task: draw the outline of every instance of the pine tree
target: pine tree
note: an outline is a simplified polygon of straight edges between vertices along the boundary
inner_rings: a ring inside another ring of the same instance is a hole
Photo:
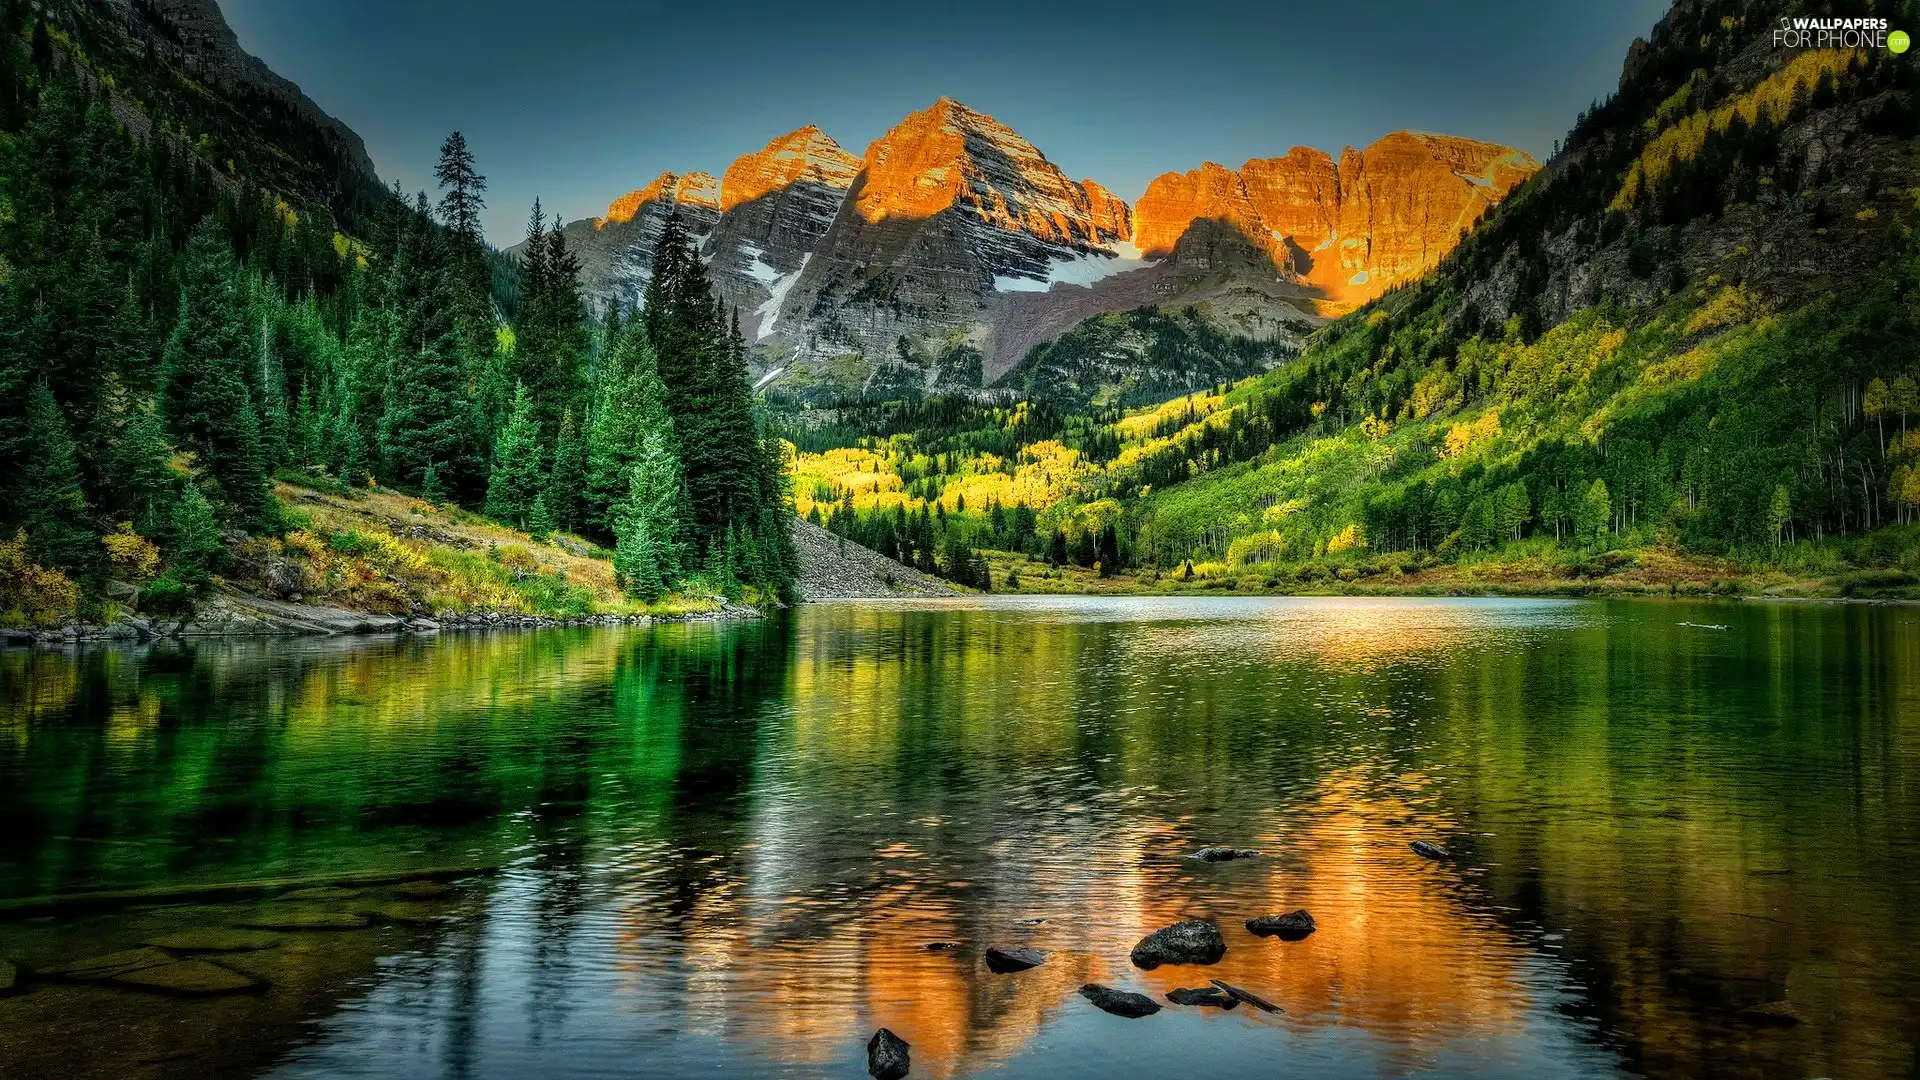
[[[603,363],[602,388],[587,443],[585,524],[599,535],[610,538],[617,530],[615,508],[627,498],[631,469],[646,432],[663,431],[672,445],[672,421],[665,404],[666,390],[658,375],[655,358],[645,333],[636,321],[623,325]]]
[[[88,571],[96,567],[100,556],[100,534],[88,523],[88,510],[74,448],[58,403],[44,382],[30,390],[26,410],[25,440],[28,448],[18,489],[21,495],[20,522],[27,530],[30,549],[39,565],[57,569]]]
[[[484,508],[487,516],[516,525],[523,525],[534,501],[540,492],[542,477],[539,431],[535,420],[531,395],[523,384],[516,388],[513,410],[496,443]]]
[[[544,541],[556,529],[555,518],[548,504],[546,493],[542,492],[535,496],[526,516],[526,528],[532,539]]]
[[[132,521],[141,533],[151,535],[159,531],[167,510],[177,496],[175,475],[169,465],[173,449],[167,444],[162,420],[152,403],[135,397],[118,378],[110,378],[105,396],[110,403],[110,431],[106,459],[107,486],[113,497],[110,507],[120,520]]]
[[[576,532],[581,526],[586,506],[587,454],[586,443],[570,413],[563,415],[554,445],[553,460],[543,495],[557,529]]]
[[[616,546],[615,569],[632,594],[647,600],[656,599],[682,570],[685,551],[680,532],[684,521],[684,487],[679,464],[670,446],[668,431],[655,429],[645,433],[629,473],[629,492],[616,513]]]
[[[469,484],[473,468],[474,415],[465,398],[465,369],[449,303],[454,287],[450,268],[442,267],[419,270],[432,283],[411,300],[411,309],[392,320],[408,337],[395,341],[380,431],[389,476],[400,484],[420,484],[429,465],[437,466],[437,481],[457,490]]]
[[[244,375],[253,350],[239,318],[232,253],[211,219],[194,231],[183,268],[179,319],[168,342],[163,367],[167,419],[182,448],[195,454],[195,473],[216,491],[225,519],[241,524],[268,525],[274,516],[257,412]]]
[[[213,509],[197,485],[188,484],[184,487],[173,508],[168,536],[171,570],[182,582],[194,588],[203,587],[210,573],[220,567],[225,554]]]

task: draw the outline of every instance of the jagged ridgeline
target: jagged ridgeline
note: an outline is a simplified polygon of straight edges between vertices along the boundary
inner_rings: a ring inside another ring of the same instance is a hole
[[[214,4],[201,0],[119,0],[42,4],[0,0],[0,492],[0,619],[11,625],[177,613],[210,591],[233,587],[405,616],[462,608],[559,615],[625,612],[685,594],[786,595],[795,575],[779,442],[763,436],[751,399],[743,351],[682,229],[666,229],[656,249],[657,274],[642,311],[590,317],[580,297],[575,257],[536,213],[536,250],[506,266],[480,237],[485,181],[457,133],[441,148],[439,202],[382,189],[356,135],[240,49]],[[373,485],[418,496],[421,513],[480,514],[589,558],[584,563],[511,551],[472,553],[429,542],[430,527],[316,525],[302,498],[360,499]],[[612,572],[569,576],[597,556]]]
[[[1439,265],[1320,330],[1269,372],[1100,423],[1103,438],[1053,423],[1033,440],[1004,444],[1019,409],[1005,399],[975,405],[971,431],[886,429],[870,411],[842,410],[821,429],[852,437],[852,447],[801,454],[799,500],[868,521],[927,502],[978,546],[1009,549],[1009,558],[1113,567],[1096,552],[1109,528],[1119,532],[1118,562],[1145,577],[1244,587],[1566,587],[1595,578],[1634,588],[1907,589],[1920,573],[1920,543],[1906,524],[1920,508],[1916,322],[1920,259],[1912,231],[1920,206],[1915,59],[1886,51],[1776,49],[1770,33],[1782,16],[1825,13],[1796,4],[1687,1],[1631,48],[1616,92],[1579,117],[1548,166],[1512,190]],[[1190,328],[1108,315],[1084,323],[1028,355],[1032,397],[1083,378],[1111,342],[1133,337],[1135,355],[1182,346]],[[1016,538],[994,523],[1018,505],[1036,512],[1038,525]],[[1911,2],[1866,5],[1896,27],[1920,24]]]

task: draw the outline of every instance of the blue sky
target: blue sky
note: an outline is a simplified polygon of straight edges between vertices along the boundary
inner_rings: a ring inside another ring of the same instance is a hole
[[[1667,7],[1661,0],[1503,0],[1468,5],[1376,0],[1322,3],[1024,3],[978,0],[962,5],[683,2],[672,4],[547,0],[533,5],[484,0],[221,0],[242,44],[363,135],[381,175],[412,190],[429,185],[437,147],[448,130],[464,130],[491,185],[486,226],[496,245],[518,240],[534,196],[569,219],[599,213],[610,200],[666,170],[721,172],[733,158],[807,122],[818,124],[856,155],[901,117],[946,94],[1007,122],[1074,177],[1092,177],[1132,201],[1155,175],[1213,160],[1232,166],[1306,144],[1334,152],[1406,127],[1513,144],[1544,159],[1583,106],[1613,90],[1629,41],[1646,33]]]

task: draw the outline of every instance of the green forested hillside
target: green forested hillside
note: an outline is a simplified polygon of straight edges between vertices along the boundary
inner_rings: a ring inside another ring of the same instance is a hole
[[[345,495],[377,484],[490,516],[538,538],[563,530],[605,547],[627,592],[645,602],[682,588],[773,597],[788,591],[794,572],[780,443],[763,435],[747,384],[743,350],[682,230],[669,229],[643,311],[590,319],[579,297],[576,262],[535,205],[528,252],[507,290],[477,227],[486,184],[457,132],[441,150],[441,199],[370,193],[341,157],[341,141],[299,110],[268,111],[245,142],[252,155],[227,156],[233,102],[176,107],[190,78],[134,32],[161,17],[148,8],[134,30],[91,0],[67,5],[0,5],[0,611],[9,623],[104,619],[131,602],[147,612],[180,610],[222,577],[271,579],[273,565],[296,563],[319,575],[386,575],[397,610],[425,611],[429,598],[371,562],[308,557],[311,552],[353,553],[361,545],[275,498],[275,477]],[[553,583],[533,582],[509,600],[521,610],[544,610]]]

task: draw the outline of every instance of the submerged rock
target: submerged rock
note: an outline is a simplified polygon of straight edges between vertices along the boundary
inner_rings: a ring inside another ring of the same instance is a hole
[[[1019,972],[1040,966],[1045,962],[1049,955],[1046,951],[1020,947],[989,947],[985,953],[985,961],[991,971],[1002,974]]]
[[[1187,920],[1158,930],[1142,939],[1132,950],[1130,957],[1133,965],[1150,970],[1164,964],[1215,964],[1226,954],[1227,946],[1219,930],[1214,924],[1200,920]]]
[[[1257,850],[1226,847],[1207,847],[1194,852],[1191,857],[1204,862],[1216,863],[1255,858],[1262,854]]]
[[[948,951],[957,950],[960,946],[960,942],[950,941],[932,941],[924,944],[923,948],[928,951]]]
[[[1245,926],[1248,931],[1259,936],[1277,936],[1285,940],[1299,940],[1315,932],[1317,926],[1311,914],[1303,908],[1281,915],[1266,915],[1247,920]]]
[[[355,899],[362,894],[360,889],[327,886],[298,889],[282,894],[275,899],[289,901],[325,901]]]
[[[1079,987],[1079,994],[1100,1009],[1111,1014],[1128,1018],[1141,1018],[1161,1011],[1161,1006],[1142,994],[1119,990],[1096,983],[1088,983]]]
[[[147,940],[144,945],[180,952],[234,952],[257,951],[272,948],[280,944],[283,938],[269,931],[222,928],[203,928],[164,935]]]
[[[1273,1013],[1282,1013],[1285,1011],[1275,1004],[1247,990],[1217,979],[1211,979],[1211,984],[1236,999],[1264,1012]]]
[[[1742,1018],[1755,1023],[1777,1026],[1792,1026],[1804,1022],[1795,1007],[1787,1001],[1783,1000],[1755,1005],[1742,1010],[1738,1015]]]
[[[1239,1000],[1217,986],[1210,986],[1205,987],[1176,989],[1167,993],[1166,997],[1175,1004],[1185,1006],[1216,1007],[1229,1010],[1238,1006]]]
[[[16,985],[18,978],[17,968],[12,963],[5,961],[0,961],[0,995],[11,991]]]
[[[335,910],[267,910],[253,917],[236,922],[235,926],[251,929],[292,931],[361,929],[371,924],[365,915],[352,912]]]
[[[910,1044],[896,1035],[884,1026],[875,1032],[867,1045],[868,1072],[876,1080],[898,1080],[907,1076],[910,1070]]]
[[[397,896],[412,899],[433,899],[443,897],[452,893],[453,887],[445,882],[428,880],[417,880],[394,885],[391,891]]]
[[[143,968],[112,977],[113,982],[171,993],[193,995],[208,995],[237,992],[252,989],[260,985],[255,980],[230,969],[202,959],[187,959],[159,966]]]
[[[1410,843],[1411,849],[1423,857],[1432,860],[1443,861],[1453,859],[1452,855],[1447,849],[1426,841],[1414,841]]]
[[[400,900],[369,905],[362,909],[361,913],[369,917],[400,924],[421,926],[428,925],[440,925],[457,921],[457,917],[442,910],[443,906],[417,901]]]
[[[68,964],[42,970],[42,974],[57,978],[79,981],[96,981],[108,979],[132,972],[174,963],[174,956],[156,948],[144,947],[136,949],[95,956]]]

